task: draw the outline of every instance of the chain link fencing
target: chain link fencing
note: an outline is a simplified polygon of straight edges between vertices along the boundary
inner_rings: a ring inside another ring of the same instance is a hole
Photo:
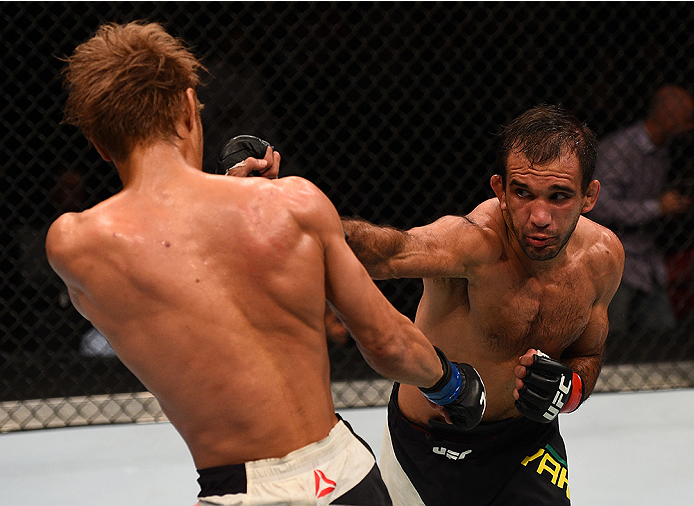
[[[488,182],[495,169],[495,146],[498,127],[538,103],[562,103],[602,136],[643,116],[649,95],[661,84],[670,82],[689,89],[694,80],[693,4],[684,2],[433,3],[63,2],[2,2],[2,50],[0,216],[0,431],[67,425],[163,419],[157,403],[114,355],[100,336],[71,306],[65,289],[45,260],[44,241],[48,225],[61,213],[90,207],[121,189],[117,175],[74,128],[61,124],[65,96],[60,77],[64,59],[103,22],[156,21],[188,42],[209,71],[199,95],[205,106],[202,118],[205,134],[205,170],[212,172],[218,151],[229,136],[246,133],[268,139],[282,154],[283,175],[301,175],[319,185],[342,214],[405,228],[426,224],[445,214],[464,214],[492,194]],[[602,391],[694,386],[694,213],[689,213],[657,222],[657,240],[668,261],[671,300],[677,317],[677,329],[666,333],[631,333],[625,337],[609,336],[607,362],[597,387]],[[389,385],[366,365],[349,336],[332,320],[328,340],[336,405],[343,407],[384,403]],[[671,147],[673,163],[668,185],[694,195],[691,137]],[[398,309],[413,318],[422,288],[420,279],[379,282],[379,286]]]

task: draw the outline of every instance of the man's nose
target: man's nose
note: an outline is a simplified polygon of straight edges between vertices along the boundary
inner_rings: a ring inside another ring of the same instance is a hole
[[[549,226],[552,220],[551,213],[548,205],[544,202],[539,199],[532,203],[530,216],[530,220],[532,225],[538,228],[545,228]]]

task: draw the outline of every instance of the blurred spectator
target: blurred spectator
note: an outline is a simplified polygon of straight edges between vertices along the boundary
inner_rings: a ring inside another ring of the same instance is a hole
[[[18,340],[27,351],[54,354],[73,354],[78,348],[83,355],[83,350],[89,350],[86,354],[90,356],[112,356],[112,351],[107,342],[100,342],[94,334],[95,330],[75,309],[71,303],[66,286],[49,266],[45,252],[45,240],[50,223],[54,217],[65,212],[73,212],[83,210],[88,196],[84,173],[72,168],[58,168],[55,173],[55,184],[48,193],[44,213],[52,218],[30,221],[19,228],[16,239],[17,259],[21,297],[16,302],[20,305],[31,304],[31,311],[17,311],[24,317],[19,332],[26,332],[26,336],[18,335]]]
[[[674,329],[676,322],[667,291],[667,271],[664,256],[655,243],[661,218],[686,213],[692,206],[692,200],[677,190],[667,187],[668,173],[671,168],[669,144],[694,128],[694,98],[682,87],[667,85],[658,89],[651,100],[646,118],[607,136],[600,142],[595,172],[595,176],[601,183],[601,190],[596,206],[589,216],[612,229],[620,238],[625,248],[626,258],[623,280],[609,308],[610,334],[618,334],[632,330],[665,331]]]
[[[668,276],[670,299],[673,304],[676,317],[685,321],[694,313],[694,248],[688,248],[669,254],[666,260],[668,267]]]
[[[54,217],[64,212],[77,210],[87,197],[83,173],[69,168],[57,168],[49,188],[44,189],[42,201],[36,203],[36,214],[31,217],[20,216],[21,223],[14,229],[12,249],[17,268],[13,282],[16,287],[16,295],[9,304],[18,316],[11,333],[19,348],[28,352],[55,355],[75,353],[79,344],[79,334],[88,328],[88,324],[71,305],[65,285],[49,266],[45,252],[45,239],[49,225]]]

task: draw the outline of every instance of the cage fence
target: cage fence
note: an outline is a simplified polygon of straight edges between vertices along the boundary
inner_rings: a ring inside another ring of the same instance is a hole
[[[205,135],[205,170],[213,171],[217,153],[229,136],[245,133],[267,138],[282,154],[282,174],[303,176],[320,186],[342,214],[405,228],[426,224],[446,214],[464,214],[492,195],[488,181],[494,172],[496,136],[500,126],[538,103],[561,103],[589,125],[601,137],[644,116],[650,95],[660,84],[673,83],[691,90],[694,74],[693,4],[685,2],[425,3],[240,2],[3,2],[0,6],[3,47],[0,128],[3,168],[0,177],[2,197],[0,264],[0,432],[57,426],[163,420],[157,402],[111,352],[107,342],[71,305],[65,288],[45,261],[44,242],[48,226],[60,213],[86,209],[120,190],[119,178],[76,130],[61,123],[65,95],[60,75],[64,59],[102,23],[143,19],[162,23],[169,32],[187,41],[208,70],[201,94]],[[666,332],[636,331],[608,337],[607,359],[596,390],[605,391],[694,387],[694,213],[656,220],[652,231],[667,264],[669,296],[678,324]],[[337,407],[380,405],[387,400],[390,384],[366,366],[352,339],[335,324],[327,335]],[[694,196],[693,144],[688,138],[671,146],[672,164],[667,185]],[[379,286],[399,310],[413,318],[422,289],[420,280],[379,281]]]

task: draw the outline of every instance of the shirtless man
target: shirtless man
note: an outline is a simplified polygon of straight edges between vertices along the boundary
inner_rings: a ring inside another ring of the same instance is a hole
[[[473,427],[482,417],[484,390],[475,370],[464,364],[451,364],[410,321],[388,303],[346,244],[339,216],[325,195],[302,178],[276,179],[280,156],[268,148],[265,159],[244,161],[246,174],[257,169],[266,177],[249,178],[216,176],[202,172],[203,137],[196,91],[201,65],[184,45],[155,24],[104,25],[68,59],[66,120],[79,126],[104,159],[113,162],[124,186],[121,192],[85,212],[64,214],[50,226],[46,246],[49,263],[65,282],[75,307],[106,337],[119,357],[153,394],[187,444],[200,474],[200,504],[328,504],[383,505],[391,503],[372,454],[335,414],[331,394],[324,318],[326,298],[340,315],[368,362],[382,375],[426,388],[429,399],[446,406],[446,413],[458,427]]]
[[[406,232],[343,218],[350,245],[374,279],[423,277],[424,287],[415,322],[432,341],[454,359],[473,364],[485,383],[488,405],[481,425],[466,433],[440,425],[441,417],[414,387],[396,385],[392,395],[380,467],[396,506],[461,504],[468,506],[521,504],[556,505],[569,503],[566,457],[556,418],[557,412],[573,410],[592,393],[601,367],[608,326],[607,307],[620,282],[624,259],[622,245],[610,231],[580,215],[594,206],[601,184],[592,178],[597,141],[589,129],[560,107],[541,106],[526,112],[504,129],[499,157],[501,172],[490,180],[497,199],[486,200],[465,217],[445,216],[431,224]]]

